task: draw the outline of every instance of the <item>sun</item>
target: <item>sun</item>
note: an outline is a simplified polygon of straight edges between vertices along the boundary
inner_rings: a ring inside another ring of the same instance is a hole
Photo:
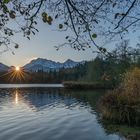
[[[21,68],[23,67],[15,66],[14,69],[10,69],[12,70],[8,72],[10,73],[9,80],[12,81],[17,80],[15,81],[19,80],[21,81],[26,79],[24,78],[29,74],[25,73],[27,72],[23,70],[25,69]]]
[[[20,67],[18,66],[16,66],[15,70],[18,71],[20,71]]]

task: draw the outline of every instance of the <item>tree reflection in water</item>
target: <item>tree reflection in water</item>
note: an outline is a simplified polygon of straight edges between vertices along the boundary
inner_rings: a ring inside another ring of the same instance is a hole
[[[88,90],[90,91],[66,90],[65,90],[61,88],[32,88],[34,89],[29,88],[27,88],[22,89],[4,89],[0,91],[0,107],[9,102],[11,102],[15,104],[17,106],[25,105],[31,110],[34,112],[48,111],[52,109],[60,108],[73,109],[77,108],[82,110],[86,108],[89,112],[95,116],[97,121],[103,126],[108,134],[118,133],[114,128],[112,132],[110,131],[109,131],[108,127],[104,125],[100,122],[99,121],[99,115],[97,105],[99,98],[105,94],[105,91],[101,90],[95,91]],[[126,135],[125,137],[129,139],[130,140],[139,140],[140,136],[140,135],[136,134],[138,135]],[[3,108],[0,108],[0,112],[1,110]]]

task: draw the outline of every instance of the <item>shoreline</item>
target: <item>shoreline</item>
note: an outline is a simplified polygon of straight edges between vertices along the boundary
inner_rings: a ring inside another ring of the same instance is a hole
[[[8,89],[13,88],[63,88],[64,87],[63,84],[0,84],[0,89],[5,89],[10,88]]]
[[[15,84],[17,83],[12,84],[8,83],[7,85],[7,83],[3,84],[0,84],[0,89],[13,88],[60,88],[71,89],[80,90],[78,89],[87,90],[91,90],[89,89],[93,90],[106,89],[114,89],[108,85],[99,83],[82,82],[69,81],[65,81],[61,83],[53,83],[55,84],[51,83],[50,84],[46,83],[29,83],[29,84],[27,83],[23,84],[25,83],[21,84],[23,83]]]
[[[96,83],[84,82],[80,82],[70,81],[66,81],[62,83],[64,86],[64,88],[69,89],[86,89],[84,90],[89,89],[96,89],[94,90],[99,89],[112,89],[114,88],[109,85],[100,83]]]

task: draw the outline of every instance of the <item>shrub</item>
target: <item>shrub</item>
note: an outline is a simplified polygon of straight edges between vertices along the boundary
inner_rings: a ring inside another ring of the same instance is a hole
[[[127,123],[130,125],[135,125],[133,124],[140,125],[140,69],[138,68],[134,68],[134,69],[129,71],[124,75],[124,79],[118,88],[110,92],[101,98],[100,103],[100,109],[102,113],[103,118],[107,119],[112,120],[119,123]]]
[[[125,89],[125,93],[127,94],[131,94],[133,96],[140,96],[140,68],[134,68],[134,69],[127,72],[124,76],[125,77],[122,83],[122,87]]]

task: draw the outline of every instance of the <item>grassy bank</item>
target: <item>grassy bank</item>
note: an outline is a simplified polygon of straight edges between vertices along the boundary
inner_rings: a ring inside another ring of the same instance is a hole
[[[63,84],[65,88],[74,89],[109,89],[113,88],[109,85],[101,83],[97,83],[93,82],[95,83],[85,82],[80,82],[70,81],[66,81],[64,82],[63,83]]]
[[[115,133],[113,132],[118,133],[126,138],[126,139],[131,140],[139,140],[140,138],[140,127],[136,127],[135,125],[135,127],[131,127],[127,125],[120,125],[114,124],[110,124],[107,122],[105,123],[104,124],[105,130],[109,133]]]
[[[124,75],[124,79],[120,86],[116,89],[107,94],[101,98],[99,105],[100,110],[102,114],[102,117],[107,120],[111,120],[113,122],[117,122],[118,124],[122,124],[122,123],[130,125],[135,125],[140,126],[140,69],[138,68],[136,68],[128,72]]]

